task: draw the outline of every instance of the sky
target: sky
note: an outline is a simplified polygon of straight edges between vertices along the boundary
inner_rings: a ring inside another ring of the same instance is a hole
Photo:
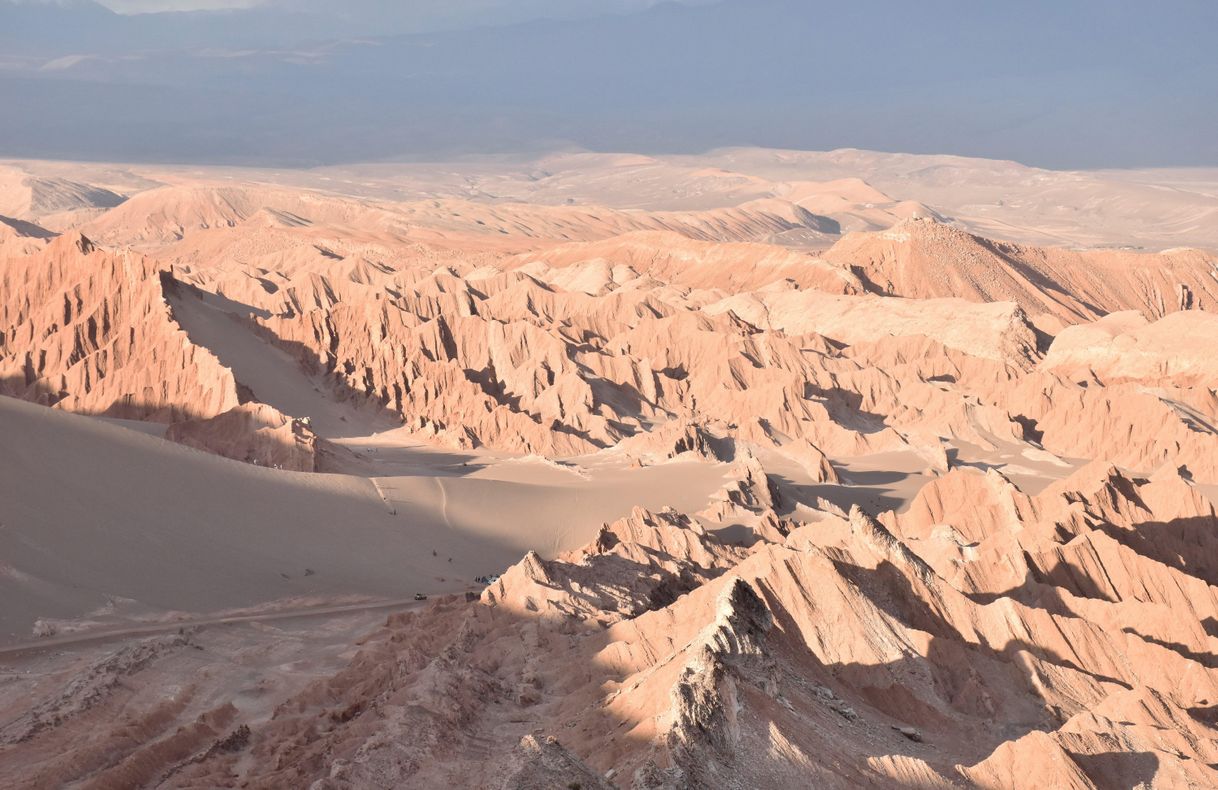
[[[1218,3],[1206,0],[1022,0],[1018,3],[870,0],[688,0],[268,0],[245,7],[242,0],[0,0],[0,107],[17,109],[0,113],[0,156],[287,166],[565,149],[692,153],[733,144],[823,150],[842,147],[991,157],[1056,168],[1218,165]]]
[[[503,10],[519,7],[525,8],[524,17],[569,15],[574,7],[586,13],[602,10],[637,10],[655,4],[658,0],[395,0],[372,2],[365,0],[101,0],[100,4],[115,12],[129,14],[227,9],[240,9],[263,6],[320,12],[333,10],[337,8],[352,9],[369,16],[389,14],[395,16],[423,18],[446,8],[452,8],[454,15],[470,23],[477,23],[477,16],[492,10]]]
[[[100,4],[111,10],[121,14],[129,14],[230,9],[243,9],[259,4],[257,0],[103,0]]]

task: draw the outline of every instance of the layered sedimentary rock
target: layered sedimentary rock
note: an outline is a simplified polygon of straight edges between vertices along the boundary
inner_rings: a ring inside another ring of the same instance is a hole
[[[1218,378],[1218,361],[1210,344],[1218,332],[1218,313],[1189,310],[1170,313],[1152,322],[1139,312],[1129,311],[1110,314],[1092,323],[1069,327],[1057,335],[1041,367],[1076,380],[1096,379],[1105,384],[1135,381],[1152,385],[1212,385]]]
[[[240,405],[239,386],[232,373],[210,351],[191,342],[174,319],[165,291],[179,287],[155,260],[127,252],[115,253],[99,249],[86,236],[68,234],[24,257],[13,257],[3,268],[3,292],[9,300],[0,307],[4,330],[0,335],[0,392],[75,412],[171,423],[165,435],[170,440],[247,462],[300,471],[317,471],[317,438],[307,426],[264,404]]]
[[[193,346],[175,323],[165,301],[160,267],[155,261],[129,253],[114,253],[97,248],[89,239],[77,234],[62,236],[34,255],[6,261],[0,276],[0,387],[4,393],[69,410],[118,417],[159,419],[165,421],[194,416],[209,417],[237,405],[236,385],[230,373],[206,350]]]
[[[855,453],[904,447],[908,434],[950,431],[973,435],[970,405],[926,381],[901,382],[910,393],[896,399],[897,384],[884,372],[846,359],[840,342],[864,344],[884,340],[915,344],[934,337],[999,377],[1030,369],[1038,358],[1036,337],[1017,306],[938,301],[918,305],[879,297],[846,297],[787,285],[740,293],[673,290],[633,273],[609,274],[613,287],[570,291],[549,283],[572,270],[538,266],[500,273],[477,270],[463,277],[446,268],[426,274],[400,272],[379,299],[368,302],[347,301],[334,282],[335,305],[256,319],[261,327],[311,369],[327,374],[349,396],[375,400],[400,414],[412,430],[463,446],[572,455],[607,448],[671,420],[710,419],[733,425],[739,437],[811,458],[820,453]],[[1014,433],[998,410],[984,418],[999,435]],[[934,409],[934,417],[902,407],[900,400]]]
[[[984,239],[927,218],[908,220],[887,230],[849,234],[823,255],[828,261],[851,266],[876,292],[918,298],[957,296],[976,301],[1014,301],[1031,316],[1049,328],[1093,319],[1110,312],[1135,309],[1155,318],[1177,310],[1218,308],[1218,257],[1196,249],[1178,249],[1151,254],[1114,250],[1073,251],[1061,248],[1028,246]]]

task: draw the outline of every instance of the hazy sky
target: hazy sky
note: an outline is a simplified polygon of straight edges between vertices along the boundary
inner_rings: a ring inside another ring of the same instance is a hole
[[[102,0],[100,4],[116,12],[126,14],[184,11],[231,9],[242,9],[258,4],[257,0]]]
[[[469,26],[507,21],[517,22],[540,17],[567,17],[643,10],[665,0],[96,0],[97,5],[124,15],[177,12],[260,9],[290,11],[365,20],[369,25],[388,24],[392,29],[384,32],[403,32],[407,29],[429,27],[438,19],[451,26]],[[77,0],[0,0],[0,6],[5,2],[62,6],[85,5]],[[667,0],[671,2],[689,4],[710,3],[718,0]]]
[[[463,7],[471,13],[492,6],[530,5],[529,1],[499,0],[383,0],[379,2],[350,3],[338,0],[102,0],[100,4],[120,13],[142,13],[204,10],[224,8],[246,8],[258,5],[319,9],[357,6],[361,5],[371,10],[379,6],[381,11],[393,9],[408,12],[417,12],[420,8],[448,6]],[[613,6],[639,8],[655,4],[656,0],[545,0],[531,5],[560,12],[567,6],[583,6],[592,10],[597,6],[608,8]]]
[[[103,0],[100,4],[114,11],[125,14],[184,11],[231,9],[238,9],[247,8],[258,4],[258,0]]]
[[[408,12],[415,12],[422,8],[447,6],[464,7],[470,13],[492,6],[504,7],[519,4],[509,0],[392,0],[377,2],[351,3],[338,0],[101,0],[100,4],[117,12],[126,14],[139,13],[207,10],[225,8],[247,8],[259,5],[268,5],[287,8],[306,8],[319,9],[356,6],[362,5],[371,12],[379,5],[381,12],[395,8]],[[606,7],[614,6],[639,8],[654,4],[658,0],[549,0],[531,5],[559,11],[565,6]]]
[[[1218,3],[1213,0],[1030,0],[1008,3],[955,0],[730,0],[672,3],[633,0],[268,0],[247,9],[198,10],[239,0],[66,0],[0,0],[0,108],[0,156],[248,163],[287,165],[571,147],[649,152],[693,152],[730,144],[822,149],[843,147],[1010,158],[1051,168],[1218,164]],[[172,9],[196,13],[135,13]]]
[[[267,6],[288,9],[333,12],[355,11],[370,16],[387,14],[395,17],[425,16],[445,10],[464,15],[467,21],[476,23],[478,15],[489,11],[524,7],[530,15],[569,15],[574,8],[584,12],[618,10],[639,10],[655,4],[661,0],[100,0],[100,4],[114,11],[124,14],[244,8]]]

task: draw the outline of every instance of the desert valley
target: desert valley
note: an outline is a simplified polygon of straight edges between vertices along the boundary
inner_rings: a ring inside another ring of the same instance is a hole
[[[0,787],[310,788],[1218,787],[1218,169],[1057,171],[965,157],[726,148],[694,156],[577,153],[287,169],[0,161]]]

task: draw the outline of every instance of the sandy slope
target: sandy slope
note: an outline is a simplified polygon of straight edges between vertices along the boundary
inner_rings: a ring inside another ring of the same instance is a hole
[[[614,477],[545,482],[502,484],[491,478],[461,478],[464,467],[445,472],[432,461],[425,478],[388,469],[382,478],[304,474],[263,469],[180,447],[122,428],[2,398],[0,413],[5,452],[0,455],[0,541],[4,558],[2,630],[4,641],[26,641],[38,619],[67,621],[60,628],[112,623],[128,617],[163,618],[173,611],[194,614],[261,606],[306,606],[355,597],[402,599],[418,591],[463,590],[475,575],[498,572],[529,548],[563,549],[584,542],[604,520],[615,518],[637,500],[657,506],[670,498],[664,491],[680,486],[686,506],[714,490],[722,476],[713,469],[636,471]],[[460,503],[445,508],[443,498]]]
[[[290,355],[255,334],[254,327],[235,314],[187,293],[169,299],[176,320],[193,342],[212,351],[217,357],[252,394],[253,398],[294,416],[310,418],[314,429],[327,438],[367,435],[396,427],[398,422],[372,411],[357,409],[337,402],[320,390],[325,384],[310,377]]]
[[[35,617],[72,618],[97,610],[104,620],[108,608],[199,612],[250,606],[278,599],[360,594],[393,597],[431,583],[439,567],[418,543],[425,533],[456,543],[424,508],[392,518],[368,481],[327,476],[280,474],[185,449],[132,432],[4,399],[1,406],[6,449],[4,454],[5,618],[4,631],[8,640],[27,637]],[[361,558],[339,548],[363,543],[377,549]]]

